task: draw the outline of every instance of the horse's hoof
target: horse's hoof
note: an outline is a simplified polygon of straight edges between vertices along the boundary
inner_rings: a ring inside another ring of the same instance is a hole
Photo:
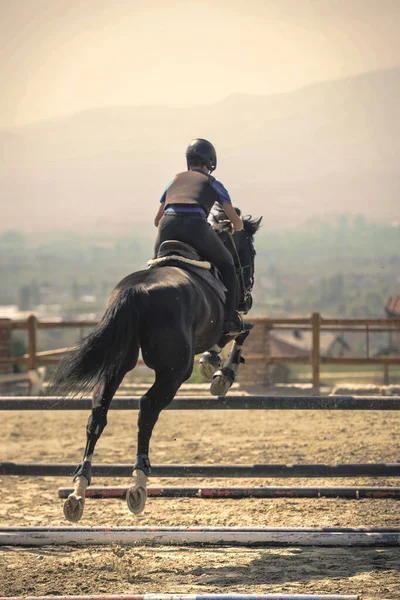
[[[210,389],[211,394],[215,396],[225,396],[232,385],[233,381],[224,375],[220,374],[215,376],[214,377],[211,384]]]
[[[216,352],[212,354],[209,352],[205,352],[199,361],[201,374],[208,380],[211,381],[216,371],[221,368],[221,360],[219,356]]]
[[[146,488],[141,485],[135,485],[128,489],[126,496],[127,505],[130,511],[135,514],[140,514],[144,509],[146,503],[147,497],[147,492]]]
[[[77,496],[71,493],[64,504],[63,509],[64,515],[67,520],[71,522],[78,522],[81,518],[83,514],[85,498],[82,496]]]
[[[208,380],[211,381],[213,377],[214,374],[218,368],[216,365],[211,364],[206,361],[202,361],[204,362],[200,362],[200,371],[203,377]]]

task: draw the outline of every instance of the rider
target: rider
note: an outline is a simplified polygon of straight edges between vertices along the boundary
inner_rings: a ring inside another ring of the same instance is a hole
[[[187,171],[177,174],[164,191],[154,222],[158,230],[155,246],[155,257],[162,242],[169,240],[178,240],[189,244],[197,250],[203,259],[210,261],[219,269],[227,290],[226,294],[225,317],[223,328],[223,334],[235,335],[244,331],[244,325],[236,309],[237,303],[237,281],[234,262],[231,254],[207,221],[207,217],[214,203],[218,202],[231,222],[233,231],[243,230],[243,220],[237,215],[226,188],[210,174],[217,166],[216,152],[213,145],[205,139],[197,138],[190,143],[186,151]]]

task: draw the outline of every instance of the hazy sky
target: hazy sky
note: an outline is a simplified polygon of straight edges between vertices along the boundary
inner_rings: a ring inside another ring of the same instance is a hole
[[[151,104],[174,105],[191,105],[215,102],[233,93],[250,93],[265,94],[286,91],[315,81],[337,78],[369,70],[400,65],[400,0],[217,0],[211,1],[151,0],[0,0],[0,126],[8,126],[62,115],[97,106]]]

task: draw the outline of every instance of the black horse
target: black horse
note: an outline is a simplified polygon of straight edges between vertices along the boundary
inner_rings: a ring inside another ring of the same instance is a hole
[[[210,379],[214,375],[214,393],[224,394],[233,382],[239,365],[242,345],[249,332],[238,335],[228,361],[221,371],[218,353],[232,338],[221,335],[224,318],[224,288],[221,282],[209,269],[210,265],[202,263],[200,268],[194,250],[177,242],[166,242],[160,247],[159,257],[150,268],[131,274],[122,280],[113,291],[103,318],[93,331],[73,349],[71,353],[60,362],[51,388],[60,392],[84,393],[92,390],[92,411],[87,424],[87,441],[83,460],[74,473],[75,489],[64,504],[64,514],[69,521],[78,521],[83,513],[85,491],[91,480],[91,462],[95,447],[107,423],[107,414],[113,397],[127,372],[136,366],[140,348],[145,364],[155,371],[155,382],[141,399],[138,422],[137,460],[132,472],[136,480],[126,496],[131,512],[138,513],[143,510],[147,496],[146,487],[150,472],[149,447],[152,432],[161,411],[170,404],[181,385],[192,373],[195,355],[203,352],[202,365],[203,371]],[[244,219],[244,229],[232,236],[224,231],[225,223],[214,212],[214,226],[234,256],[238,271],[241,293],[239,308],[246,313],[251,304],[251,291],[254,273],[254,255],[253,236],[259,227],[261,220]]]

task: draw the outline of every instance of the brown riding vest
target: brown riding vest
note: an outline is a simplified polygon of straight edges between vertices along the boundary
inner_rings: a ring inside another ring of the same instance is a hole
[[[212,184],[214,177],[195,171],[186,171],[176,175],[172,183],[166,191],[165,207],[173,204],[200,205],[208,216],[213,205],[218,199],[218,195]]]

